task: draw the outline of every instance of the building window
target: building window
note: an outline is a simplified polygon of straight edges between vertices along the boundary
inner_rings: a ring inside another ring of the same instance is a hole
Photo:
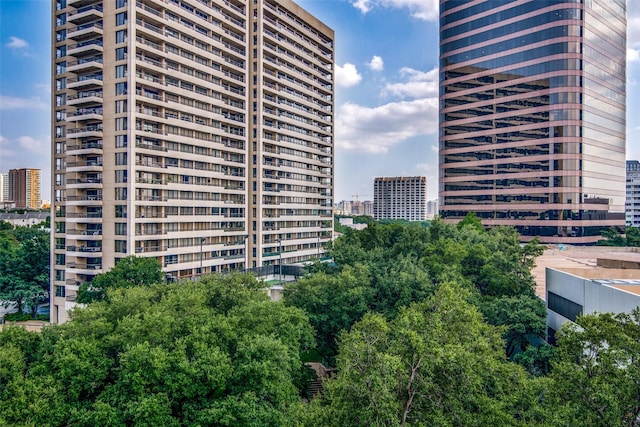
[[[128,144],[128,140],[127,135],[116,135],[115,139],[116,143],[116,148],[126,148]]]
[[[65,297],[66,295],[66,291],[65,286],[61,286],[57,285],[55,287],[55,296],[58,297]],[[64,271],[61,272],[64,273]]]
[[[127,153],[125,152],[115,153],[115,161],[116,165],[122,166],[127,164]]]
[[[127,41],[127,30],[120,30],[116,32],[116,43],[122,43]]]
[[[121,83],[116,83],[116,96],[119,95],[123,95],[127,94],[127,83],[125,82],[119,82]]]
[[[127,118],[125,117],[119,117],[121,118],[116,118],[115,122],[116,126],[116,130],[119,131],[127,130]]]
[[[127,188],[125,187],[118,187],[116,188],[115,189],[115,196],[116,200],[127,200]]]
[[[127,65],[120,65],[116,66],[116,78],[122,78],[127,76]]]
[[[116,101],[115,102],[115,107],[116,113],[126,113],[127,111],[127,100],[118,100]]]
[[[578,316],[582,314],[583,306],[576,303],[570,300],[558,295],[552,292],[548,292],[548,308],[553,311],[574,322]]]
[[[126,235],[127,233],[127,224],[125,223],[115,223],[115,234],[118,235]]]
[[[116,26],[125,25],[127,22],[127,13],[125,12],[120,13],[116,14]]]
[[[127,183],[127,170],[116,170],[115,173],[115,179],[116,183]]]
[[[116,48],[116,60],[123,60],[127,58],[127,49],[126,47]]]
[[[122,253],[126,253],[126,241],[122,240],[115,240],[115,252]]]
[[[126,206],[124,205],[116,205],[115,208],[115,216],[118,218],[125,218],[127,217],[127,213]]]

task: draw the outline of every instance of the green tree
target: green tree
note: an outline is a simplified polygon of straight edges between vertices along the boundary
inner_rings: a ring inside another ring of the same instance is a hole
[[[598,240],[596,244],[600,246],[615,246],[620,247],[627,246],[626,238],[622,235],[618,229],[614,228],[610,228],[602,230],[601,234],[604,239]]]
[[[125,288],[137,286],[146,286],[162,282],[163,276],[160,263],[156,258],[129,256],[118,261],[114,268],[104,273],[98,275],[89,283],[85,283],[80,287],[77,298],[78,303],[87,303],[104,299],[109,289]]]
[[[640,228],[636,227],[628,227],[625,229],[626,235],[626,242],[627,246],[632,247],[640,247]]]
[[[527,378],[520,367],[505,360],[502,348],[501,330],[485,323],[475,307],[464,300],[470,295],[463,287],[450,283],[443,283],[431,298],[402,310],[397,317],[389,322],[378,314],[368,314],[349,331],[341,335],[337,378],[325,382],[325,394],[314,401],[308,414],[307,425],[394,426],[417,425],[458,425],[462,426],[511,425],[529,425],[524,421],[532,408],[522,409],[518,389],[525,386]]]
[[[553,381],[554,400],[552,406],[565,409],[563,425],[572,426],[584,425],[597,426],[640,426],[640,332],[640,309],[636,309],[630,314],[606,314],[581,316],[576,320],[576,324],[568,323],[564,326],[559,334],[556,352],[557,357],[552,360],[552,370],[550,376]]]
[[[38,305],[48,301],[49,283],[49,236],[46,232],[34,228],[18,227],[12,230],[3,230],[0,234],[5,234],[3,246],[0,250],[0,301],[4,301],[5,305],[15,305],[20,314],[30,307],[34,318]]]
[[[249,275],[228,276],[205,276],[200,281],[128,287],[109,288],[105,299],[75,310],[72,321],[60,326],[52,326],[37,334],[10,328],[0,332],[0,425],[94,426],[99,425],[181,426],[186,425],[249,426],[294,424],[291,414],[300,412],[300,390],[295,386],[304,369],[300,355],[314,345],[311,326],[302,310],[271,301],[255,278]]]

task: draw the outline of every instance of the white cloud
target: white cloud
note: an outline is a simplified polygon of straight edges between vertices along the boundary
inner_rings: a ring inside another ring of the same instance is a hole
[[[33,86],[37,89],[42,90],[48,93],[51,93],[51,85],[49,84],[44,84],[40,83],[42,84],[36,84]]]
[[[350,63],[345,63],[344,66],[336,65],[335,80],[337,86],[350,87],[358,84],[362,80],[362,76],[357,70],[356,66]]]
[[[388,95],[397,96],[403,98],[414,98],[437,97],[439,92],[439,80],[438,67],[426,72],[405,67],[401,69],[400,73],[406,80],[405,82],[395,83],[390,83],[386,85],[383,91],[383,95]]]
[[[367,64],[370,69],[376,71],[382,71],[384,68],[384,63],[383,59],[379,56],[376,55],[372,57],[371,61]]]
[[[21,136],[17,138],[18,145],[23,149],[37,153],[47,152],[50,148],[50,138],[46,137],[41,138],[37,139],[30,136]]]
[[[430,171],[437,170],[437,165],[436,165],[429,163],[419,163],[416,165],[416,169],[423,171]]]
[[[628,49],[627,50],[627,62],[636,62],[640,61],[640,49],[634,49],[630,48]]]
[[[390,147],[416,136],[436,133],[438,128],[438,98],[426,98],[410,101],[391,103],[372,108],[349,103],[342,105],[336,115],[336,145],[342,149],[362,151],[373,153],[386,153]]]
[[[439,0],[355,0],[352,4],[363,13],[367,13],[375,7],[404,9],[408,9],[412,16],[418,19],[429,21],[436,21],[439,15]]]
[[[45,109],[49,107],[48,104],[38,97],[28,98],[22,98],[0,95],[0,110],[28,109]]]
[[[13,49],[24,49],[29,47],[29,46],[28,42],[23,39],[14,36],[10,36],[10,41],[5,45]]]

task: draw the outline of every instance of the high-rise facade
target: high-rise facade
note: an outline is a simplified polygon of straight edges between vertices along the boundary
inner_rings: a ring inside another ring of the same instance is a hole
[[[626,226],[631,227],[640,227],[640,161],[636,160],[627,160],[626,165]]]
[[[603,228],[624,227],[625,171],[625,106],[626,6],[624,0],[491,0],[467,2],[455,0],[440,0],[440,180],[439,197],[441,217],[456,222],[472,211],[488,226],[506,225],[516,227],[525,241],[537,236],[546,243],[593,244]]]
[[[53,15],[53,64],[52,207],[54,228],[52,238],[52,321],[64,322],[80,285],[114,266],[118,259],[134,254],[159,259],[168,278],[194,278],[207,273],[282,263],[294,263],[317,257],[332,234],[333,152],[334,32],[290,0],[56,0]]]
[[[21,168],[19,169],[11,169],[8,174],[9,191],[8,192],[8,199],[14,202],[16,208],[27,209],[39,209],[41,205],[41,169]]]
[[[427,219],[427,184],[426,177],[422,176],[416,176],[414,177],[377,177],[374,181],[374,190],[373,213],[374,219],[378,220],[385,219],[401,219],[411,221],[423,221]]]
[[[0,171],[0,201],[5,202],[10,200],[9,197],[9,174],[7,173],[1,173]]]

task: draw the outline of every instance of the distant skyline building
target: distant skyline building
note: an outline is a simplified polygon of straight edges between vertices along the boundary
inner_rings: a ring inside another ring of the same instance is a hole
[[[434,219],[439,213],[438,200],[436,199],[434,200],[429,200],[427,203],[427,218],[430,219]]]
[[[291,0],[55,0],[52,9],[52,214],[52,322],[65,322],[68,309],[74,306],[78,287],[111,268],[123,257],[134,255],[159,259],[167,279],[196,279],[203,274],[282,264],[294,264],[321,257],[333,231],[334,141],[334,31]]]
[[[427,181],[425,176],[415,176],[413,177],[377,177],[374,181],[374,190],[373,215],[375,220],[388,219],[402,219],[410,221],[423,221],[427,219]]]
[[[40,209],[41,205],[41,169],[21,168],[19,169],[11,169],[8,174],[9,188],[9,192],[8,199],[14,202],[16,208],[23,209]]]
[[[640,161],[636,160],[626,160],[626,225],[633,227],[640,227]]]
[[[4,202],[9,201],[9,176],[8,172],[6,173],[0,173],[0,202]]]
[[[473,211],[486,226],[513,225],[525,241],[537,236],[546,243],[595,244],[604,228],[625,226],[625,198],[626,6],[624,0],[592,0],[585,2],[554,0],[492,0],[468,2],[442,0],[440,5],[440,165],[439,199],[441,216],[448,221],[457,222]]]

